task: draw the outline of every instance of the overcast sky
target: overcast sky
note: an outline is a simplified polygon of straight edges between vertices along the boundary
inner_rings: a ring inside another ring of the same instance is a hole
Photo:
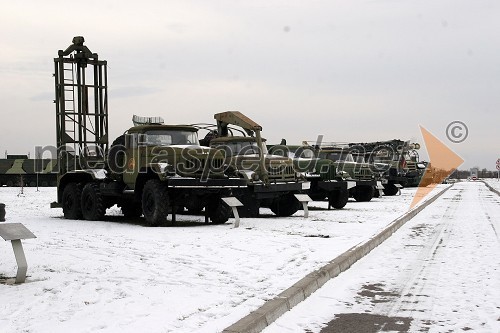
[[[172,124],[212,122],[214,113],[230,110],[239,110],[263,126],[263,135],[271,143],[278,143],[282,137],[292,144],[315,139],[321,133],[326,141],[353,142],[398,139],[422,141],[419,125],[426,128],[465,159],[464,168],[476,166],[494,169],[496,159],[500,157],[500,2],[451,0],[435,1],[332,1],[249,0],[201,1],[27,1],[5,1],[0,12],[0,111],[0,153],[33,154],[36,145],[55,145],[54,67],[53,60],[59,49],[67,49],[75,35],[84,36],[88,47],[108,63],[110,134],[114,138],[131,126],[132,115],[160,116]],[[448,141],[445,132],[447,125],[457,119],[468,125],[469,135],[465,142],[457,144]]]

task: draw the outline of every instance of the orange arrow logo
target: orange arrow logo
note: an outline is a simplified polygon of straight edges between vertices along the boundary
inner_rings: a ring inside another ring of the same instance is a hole
[[[411,204],[410,209],[414,207],[434,189],[436,185],[441,183],[456,169],[465,161],[449,148],[441,141],[420,125],[421,131],[429,157],[429,163],[421,179],[419,186]]]

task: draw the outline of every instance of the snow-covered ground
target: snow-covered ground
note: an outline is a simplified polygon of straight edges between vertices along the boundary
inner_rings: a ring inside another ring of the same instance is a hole
[[[488,190],[482,182],[462,182],[456,184],[440,198],[407,223],[389,239],[336,278],[328,282],[319,290],[267,328],[262,332],[374,332],[378,331],[405,332],[500,332],[500,197]]]
[[[49,203],[55,199],[55,188],[25,188],[23,194],[16,188],[2,187],[0,191],[0,202],[7,204],[7,222],[21,222],[39,238],[23,241],[29,267],[27,283],[19,285],[0,284],[0,332],[6,332],[219,332],[311,272],[346,250],[375,234],[394,219],[408,210],[415,189],[404,189],[401,196],[383,197],[367,203],[349,202],[344,210],[326,210],[326,202],[311,203],[309,219],[304,219],[302,210],[288,218],[275,218],[270,211],[262,210],[264,219],[242,219],[240,228],[235,229],[231,220],[223,225],[204,225],[202,217],[178,215],[178,226],[153,228],[144,226],[141,220],[124,221],[117,209],[110,209],[107,214],[116,215],[98,222],[63,220],[61,209],[49,209]],[[0,277],[14,277],[16,270],[16,264],[10,243],[0,241]],[[440,185],[436,191],[448,185]]]
[[[497,190],[500,191],[500,181],[499,181],[495,178],[496,179],[490,178],[486,179],[482,179],[483,181],[487,183],[492,187]]]

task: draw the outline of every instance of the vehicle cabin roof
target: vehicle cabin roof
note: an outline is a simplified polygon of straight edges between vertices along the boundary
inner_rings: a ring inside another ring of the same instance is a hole
[[[333,146],[329,147],[320,147],[319,151],[322,152],[349,152],[349,150],[348,148],[336,147]]]
[[[242,142],[256,142],[256,137],[232,136],[230,137],[218,137],[211,140],[211,143],[223,143]],[[262,138],[262,141],[264,142],[267,140],[264,138]]]
[[[143,133],[148,131],[161,130],[168,130],[189,131],[196,132],[199,130],[198,129],[192,126],[188,125],[168,125],[153,124],[149,125],[141,125],[133,127],[128,130],[128,133]]]

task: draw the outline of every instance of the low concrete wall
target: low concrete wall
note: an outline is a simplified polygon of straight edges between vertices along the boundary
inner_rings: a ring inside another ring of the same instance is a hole
[[[223,333],[255,333],[260,332],[269,325],[286,312],[305,299],[331,279],[350,268],[353,264],[362,258],[388,238],[403,225],[432,203],[452,186],[449,186],[438,193],[424,203],[391,222],[386,228],[376,235],[364,242],[353,247],[337,257],[321,268],[307,275],[292,286],[281,293],[274,298],[266,302],[259,308],[224,330]]]

